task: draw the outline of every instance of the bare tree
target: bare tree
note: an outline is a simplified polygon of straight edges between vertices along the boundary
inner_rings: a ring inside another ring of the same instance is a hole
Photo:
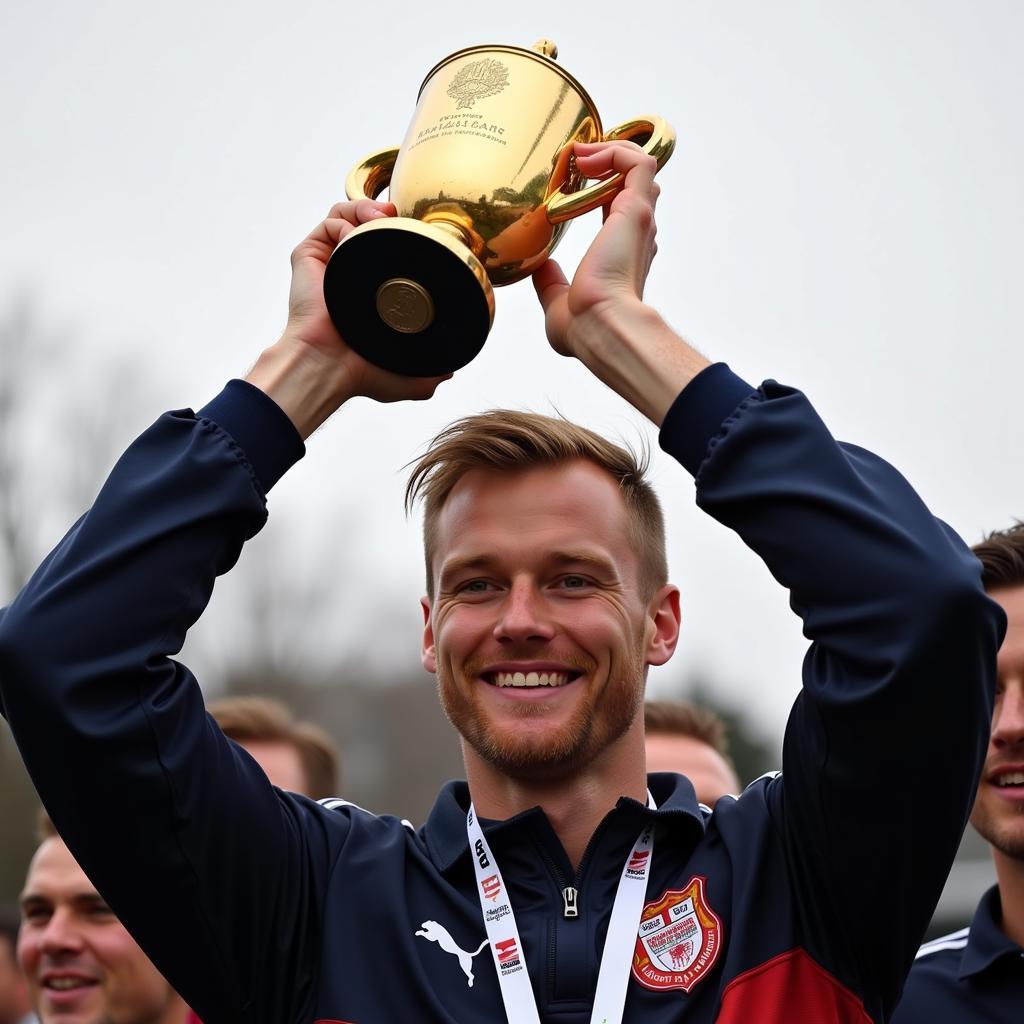
[[[55,418],[60,438],[65,439],[63,455],[60,459],[62,507],[75,516],[89,507],[117,458],[132,440],[155,417],[145,375],[141,371],[140,360],[133,354],[106,357],[101,374],[88,400],[68,401],[66,395],[61,396]],[[63,520],[57,527],[67,526]]]
[[[28,296],[21,296],[6,310],[0,312],[0,582],[0,599],[3,603],[15,594],[27,578],[34,564],[33,519],[28,493],[31,472],[25,446],[25,432],[35,396],[38,369],[53,341],[43,333]]]
[[[84,358],[76,349],[74,331],[45,327],[38,308],[25,293],[0,312],[0,605],[15,595],[43,555],[69,523],[89,506],[116,456],[142,424],[140,411],[145,407],[146,380],[137,357],[105,357],[100,368],[83,366]]]

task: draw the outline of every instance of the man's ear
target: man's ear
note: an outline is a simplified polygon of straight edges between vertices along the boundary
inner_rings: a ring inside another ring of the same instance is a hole
[[[680,596],[678,588],[671,584],[666,584],[657,591],[648,606],[648,625],[649,635],[646,648],[646,665],[663,665],[673,656],[679,638],[681,619]]]
[[[423,597],[420,602],[424,618],[424,626],[421,647],[421,661],[425,669],[431,673],[436,673],[436,657],[431,617],[431,608],[429,598]]]

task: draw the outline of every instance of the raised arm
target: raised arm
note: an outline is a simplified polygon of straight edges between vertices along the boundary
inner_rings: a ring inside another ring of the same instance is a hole
[[[995,657],[1004,629],[1003,615],[981,590],[979,565],[957,536],[933,516],[903,477],[878,456],[835,441],[802,393],[770,381],[754,390],[721,364],[710,365],[643,303],[643,283],[655,249],[653,165],[651,160],[624,143],[579,154],[581,170],[596,176],[615,168],[627,172],[626,185],[570,285],[550,262],[535,277],[552,347],[585,363],[597,376],[661,427],[661,445],[695,475],[698,503],[760,555],[776,579],[787,588],[811,645],[805,660],[802,693],[794,705],[785,739],[782,777],[765,786],[763,794],[785,850],[806,940],[853,991],[879,993],[881,1002],[867,1008],[876,1020],[887,1016],[937,900],[967,819],[984,755],[994,687]]]
[[[119,461],[91,509],[62,540],[0,620],[0,702],[42,800],[78,861],[160,969],[205,1020],[283,1023],[311,1018],[320,954],[322,896],[334,857],[345,838],[345,818],[273,790],[254,761],[226,740],[204,710],[201,693],[191,673],[173,658],[210,598],[216,577],[233,566],[245,542],[265,524],[265,493],[303,452],[302,439],[353,394],[388,400],[429,397],[438,381],[404,380],[369,367],[343,344],[326,317],[319,282],[334,243],[356,221],[387,210],[386,206],[340,204],[295,252],[289,323],[281,339],[261,356],[248,383],[236,380],[198,414],[186,409],[165,415],[136,441]]]

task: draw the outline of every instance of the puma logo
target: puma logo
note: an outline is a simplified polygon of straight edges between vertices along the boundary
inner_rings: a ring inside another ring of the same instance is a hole
[[[429,920],[422,923],[421,928],[415,932],[415,935],[437,943],[442,950],[457,957],[460,967],[466,976],[469,988],[473,986],[474,976],[472,969],[472,961],[487,945],[486,939],[482,942],[475,952],[467,952],[457,945],[445,927],[435,921]]]

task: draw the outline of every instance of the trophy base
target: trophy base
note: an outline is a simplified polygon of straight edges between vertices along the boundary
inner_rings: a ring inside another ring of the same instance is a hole
[[[493,291],[482,264],[452,233],[440,227],[409,218],[384,218],[362,224],[345,237],[330,258],[325,273],[324,292],[327,309],[345,343],[376,366],[406,376],[431,377],[449,374],[470,362],[482,348],[492,324],[494,306]]]

